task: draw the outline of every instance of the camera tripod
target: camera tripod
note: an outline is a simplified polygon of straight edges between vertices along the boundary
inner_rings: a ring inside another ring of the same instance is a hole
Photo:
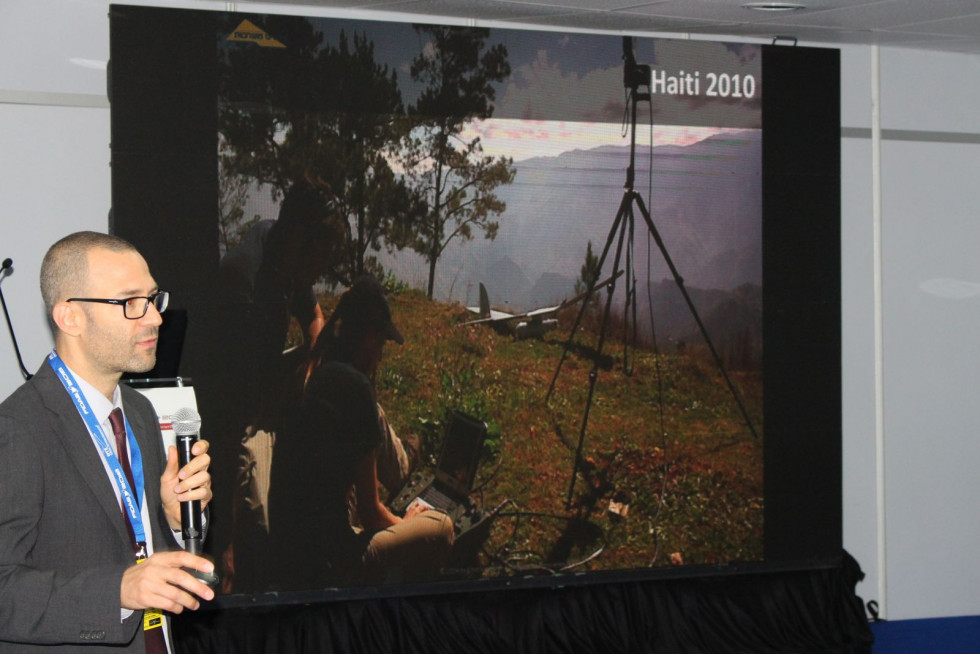
[[[589,386],[565,508],[571,507],[577,475],[580,468],[587,427],[610,317],[610,312],[618,278],[622,273],[625,288],[624,329],[624,374],[631,375],[632,369],[629,358],[630,343],[635,350],[637,330],[636,303],[636,280],[633,271],[633,247],[635,223],[634,204],[638,209],[692,315],[753,437],[759,438],[745,407],[705,327],[677,269],[639,193],[634,190],[637,110],[640,101],[652,102],[649,87],[651,67],[635,63],[631,37],[623,37],[624,85],[628,90],[627,101],[630,124],[630,156],[623,196],[595,269],[597,274],[592,275],[575,321],[563,348],[562,354],[546,395],[546,402],[550,400],[563,364],[594,292],[597,288],[598,272],[602,270],[614,241],[616,245],[611,277],[606,287],[606,296],[593,366],[589,374]],[[641,85],[647,85],[646,93],[638,92]],[[625,259],[623,270],[619,264]]]

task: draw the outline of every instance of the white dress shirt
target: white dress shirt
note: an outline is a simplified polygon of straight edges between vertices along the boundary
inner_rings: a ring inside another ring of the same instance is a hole
[[[108,417],[115,408],[121,408],[125,417],[125,409],[122,405],[121,392],[118,386],[114,389],[112,401],[72,370],[65,365],[74,378],[95,419],[99,422],[107,438],[106,439],[117,455],[115,438],[109,438],[114,432]],[[90,433],[93,445],[97,450],[120,507],[120,514],[122,514],[122,496],[108,462],[104,457],[95,435]],[[142,522],[145,530],[147,557],[154,552],[152,531],[147,502],[143,501],[140,506]],[[169,626],[164,626],[163,631],[168,651],[173,651],[169,639]],[[132,615],[134,611],[121,607],[121,622]],[[145,480],[145,483],[158,483],[158,480]],[[169,616],[164,613],[164,619],[169,622]],[[142,637],[142,627],[137,637]],[[145,501],[145,493],[138,493],[143,496]]]

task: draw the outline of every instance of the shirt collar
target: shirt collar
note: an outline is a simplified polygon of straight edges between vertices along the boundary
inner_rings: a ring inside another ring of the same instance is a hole
[[[113,393],[113,397],[111,401],[104,395],[73,370],[65,364],[65,366],[75,380],[89,408],[94,416],[100,424],[105,423],[113,409],[118,407],[122,408],[121,399],[121,392],[117,383]]]

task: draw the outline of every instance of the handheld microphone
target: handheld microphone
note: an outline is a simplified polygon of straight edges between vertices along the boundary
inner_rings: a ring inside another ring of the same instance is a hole
[[[201,417],[194,409],[185,407],[177,410],[172,417],[177,446],[179,467],[183,468],[193,457],[191,450],[200,437]],[[201,503],[199,499],[180,503],[181,517],[181,534],[186,550],[201,557],[203,551],[203,526]],[[217,575],[204,573],[197,570],[185,569],[189,573],[210,586],[216,585],[218,580]]]

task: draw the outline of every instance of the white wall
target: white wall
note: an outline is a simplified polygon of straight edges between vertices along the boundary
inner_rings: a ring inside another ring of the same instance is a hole
[[[38,285],[40,260],[49,245],[60,236],[79,229],[106,231],[110,184],[109,159],[109,110],[104,109],[0,103],[0,134],[4,134],[0,162],[0,257],[13,259],[12,274],[4,277],[0,283],[26,367],[32,374],[54,344],[46,323]],[[10,338],[4,324],[0,348],[0,396],[4,397],[22,380]]]
[[[980,460],[980,405],[975,394],[979,360],[975,339],[980,319],[980,219],[980,184],[976,183],[980,164],[980,57],[892,50],[881,53],[882,170],[882,307],[883,313],[886,564],[890,612],[894,617],[980,613],[980,571],[975,554],[980,537],[980,522],[976,518],[976,500],[980,486],[975,464]]]
[[[875,279],[873,207],[873,157],[871,135],[872,118],[871,75],[871,51],[865,47],[849,47],[841,50],[842,88],[841,121],[845,135],[857,132],[857,136],[842,138],[841,232],[842,286],[842,426],[843,520],[844,546],[859,562],[866,575],[865,581],[859,585],[858,594],[865,600],[877,599],[880,603],[877,545],[877,536],[875,370]]]
[[[980,572],[973,553],[980,534],[975,508],[980,482],[974,470],[980,449],[975,433],[980,420],[980,404],[972,397],[979,359],[971,337],[980,320],[980,221],[976,221],[980,195],[975,173],[980,169],[980,57],[890,48],[845,48],[842,52],[842,172],[844,545],[861,563],[868,577],[857,589],[864,599],[877,599],[889,620],[980,614]]]
[[[109,113],[105,93],[105,61],[108,56],[106,7],[63,2],[15,0],[0,5],[0,206],[0,258],[12,258],[14,271],[0,282],[26,366],[32,373],[52,345],[37,287],[40,259],[55,235],[85,228],[105,231],[109,204]],[[6,396],[22,379],[5,324],[0,344],[0,397]],[[40,34],[49,34],[40,48],[36,37]]]
[[[886,48],[846,47],[842,49],[842,173],[844,546],[855,556],[868,576],[857,591],[866,600],[877,599],[889,619],[980,614],[980,569],[973,560],[980,529],[974,506],[980,487],[973,463],[980,460],[979,402],[972,396],[979,362],[970,336],[980,321],[980,222],[976,218],[980,192],[975,173],[980,169],[980,57]],[[14,274],[0,281],[27,366],[33,370],[52,346],[36,286],[40,259],[52,240],[76,229],[106,230],[109,205],[109,112],[101,63],[108,58],[108,0],[3,0],[0,9],[0,255],[15,260]],[[7,333],[0,335],[0,397],[4,397],[22,381]],[[131,2],[223,10],[226,3],[188,2]]]

